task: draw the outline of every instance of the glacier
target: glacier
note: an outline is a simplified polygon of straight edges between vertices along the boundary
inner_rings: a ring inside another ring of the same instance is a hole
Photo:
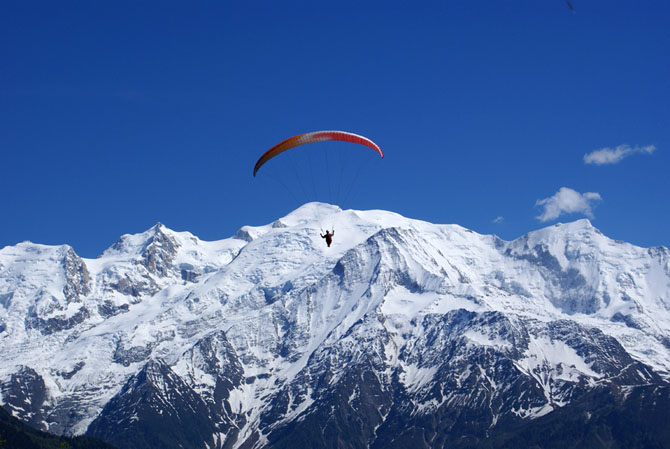
[[[120,447],[209,447],[329,447],[344,438],[351,447],[423,447],[443,447],[457,441],[473,444],[506,427],[549,418],[605,390],[620,401],[656,394],[667,400],[670,377],[670,250],[664,247],[644,248],[607,238],[587,220],[549,226],[509,242],[455,225],[437,225],[381,210],[354,211],[323,203],[308,203],[267,226],[243,226],[233,237],[208,243],[187,232],[176,232],[159,223],[143,233],[123,236],[97,259],[80,258],[70,246],[48,246],[26,242],[0,249],[0,400],[4,408],[32,426],[58,434],[96,436]],[[319,235],[322,226],[335,227],[334,244],[328,249]]]

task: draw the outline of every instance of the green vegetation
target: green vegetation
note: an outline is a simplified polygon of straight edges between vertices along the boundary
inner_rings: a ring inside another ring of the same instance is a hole
[[[6,410],[0,407],[0,449],[61,449],[65,448],[70,449],[113,449],[115,447],[96,439],[82,436],[72,438],[55,436],[47,433],[39,431],[23,423],[9,414]]]

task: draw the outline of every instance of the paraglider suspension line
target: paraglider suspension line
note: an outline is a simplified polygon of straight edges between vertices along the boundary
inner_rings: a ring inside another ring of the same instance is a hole
[[[305,202],[307,202],[310,200],[310,196],[308,190],[305,186],[305,181],[301,172],[303,171],[300,166],[297,160],[296,161],[297,156],[293,154],[290,154],[290,157],[292,160],[291,166],[293,167],[293,170],[297,179],[299,187]],[[299,205],[302,201],[298,201]],[[304,160],[303,162],[303,168],[304,166]]]
[[[332,191],[330,177],[330,167],[328,155],[328,151],[326,151],[325,154],[326,165],[326,169],[328,188],[328,195],[329,203],[333,204]]]
[[[341,197],[342,189],[344,174],[345,163],[342,154],[342,152],[338,152],[339,158],[339,180],[337,183],[337,187],[336,200],[338,205],[343,207],[343,205],[339,204],[343,202]]]
[[[315,201],[318,197],[318,192],[316,187],[314,170],[313,167],[312,152],[309,152],[309,171],[311,175],[312,191],[313,197]]]
[[[353,189],[357,182],[360,175],[364,168],[368,166],[371,163],[372,159],[368,158],[363,163],[363,161],[359,164],[358,168],[355,173],[354,177],[347,190],[344,200],[348,200],[353,190]]]
[[[292,196],[295,201],[299,204],[300,202],[299,198],[297,198],[294,192],[283,182],[281,178],[278,177],[273,174],[269,174],[265,176],[268,176],[274,180],[278,183]]]

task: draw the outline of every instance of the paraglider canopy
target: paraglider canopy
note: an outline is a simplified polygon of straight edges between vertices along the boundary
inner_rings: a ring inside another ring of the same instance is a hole
[[[254,178],[258,171],[266,162],[285,151],[304,144],[332,140],[349,142],[367,146],[374,150],[383,158],[384,155],[380,147],[368,138],[352,133],[341,131],[333,131],[319,131],[306,133],[294,136],[279,143],[271,148],[263,154],[255,164],[253,172]]]

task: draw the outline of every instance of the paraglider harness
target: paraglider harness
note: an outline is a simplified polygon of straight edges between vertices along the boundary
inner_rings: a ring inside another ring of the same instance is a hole
[[[335,233],[334,226],[331,234],[327,229],[324,235],[322,229],[321,232],[320,236],[325,239],[328,247],[330,247],[332,242],[332,238],[334,235],[334,231]]]

